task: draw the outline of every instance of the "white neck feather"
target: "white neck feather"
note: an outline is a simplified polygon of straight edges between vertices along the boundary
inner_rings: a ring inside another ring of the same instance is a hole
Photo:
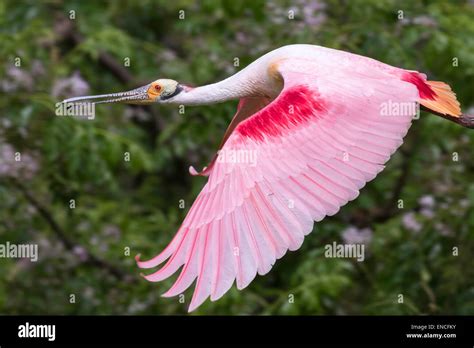
[[[184,90],[175,97],[170,99],[167,103],[186,105],[199,105],[219,103],[231,100],[252,96],[266,95],[267,86],[269,82],[269,78],[266,72],[266,66],[252,64],[246,68],[224,80],[219,82],[190,89],[188,91]]]

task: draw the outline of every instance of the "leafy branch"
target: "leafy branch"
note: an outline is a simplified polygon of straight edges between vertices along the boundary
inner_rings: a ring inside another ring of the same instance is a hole
[[[80,245],[68,237],[65,231],[56,220],[53,215],[45,205],[41,204],[27,188],[21,182],[14,178],[10,178],[10,181],[14,187],[16,187],[23,196],[31,205],[35,207],[39,214],[45,221],[48,224],[55,235],[67,250],[71,251]],[[107,261],[100,258],[89,251],[86,248],[82,247],[85,252],[86,257],[84,263],[96,267],[106,270],[112,275],[118,279],[130,282],[134,280],[129,275]]]

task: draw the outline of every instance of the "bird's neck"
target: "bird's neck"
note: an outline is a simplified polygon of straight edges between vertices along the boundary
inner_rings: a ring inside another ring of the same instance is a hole
[[[194,88],[189,87],[185,87],[183,91],[170,101],[174,104],[187,105],[201,105],[218,103],[262,94],[261,79],[257,76],[249,74],[247,71],[242,71],[222,81],[215,83]]]

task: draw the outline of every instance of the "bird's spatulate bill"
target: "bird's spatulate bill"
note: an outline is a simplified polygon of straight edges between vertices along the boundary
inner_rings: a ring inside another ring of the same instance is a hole
[[[149,102],[151,102],[151,98],[149,96],[147,92],[150,87],[150,84],[134,89],[129,91],[98,95],[91,95],[87,96],[75,97],[63,100],[63,103],[73,103],[80,102],[84,103],[87,102],[91,102],[95,104],[106,103],[119,103],[121,102],[133,104],[139,104]]]

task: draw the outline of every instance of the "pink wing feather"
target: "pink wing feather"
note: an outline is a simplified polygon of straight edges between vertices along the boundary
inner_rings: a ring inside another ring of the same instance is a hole
[[[375,66],[361,70],[348,65],[335,69],[308,61],[291,58],[278,62],[277,69],[284,81],[284,88],[276,100],[237,124],[220,151],[256,155],[256,162],[240,163],[216,160],[208,171],[209,179],[194,203],[175,237],[164,251],[149,261],[137,261],[141,268],[152,268],[167,260],[161,269],[144,277],[150,281],[160,281],[172,275],[182,266],[181,273],[172,287],[162,296],[174,296],[183,292],[197,279],[195,290],[189,308],[191,312],[210,296],[213,302],[228,291],[235,280],[239,290],[245,288],[257,274],[263,275],[270,271],[275,262],[289,250],[297,250],[301,245],[305,235],[311,232],[315,221],[321,221],[325,216],[336,214],[341,207],[358,196],[360,189],[380,172],[392,153],[400,146],[415,114],[381,116],[381,105],[418,101],[418,92],[415,86],[402,80],[393,71]]]

